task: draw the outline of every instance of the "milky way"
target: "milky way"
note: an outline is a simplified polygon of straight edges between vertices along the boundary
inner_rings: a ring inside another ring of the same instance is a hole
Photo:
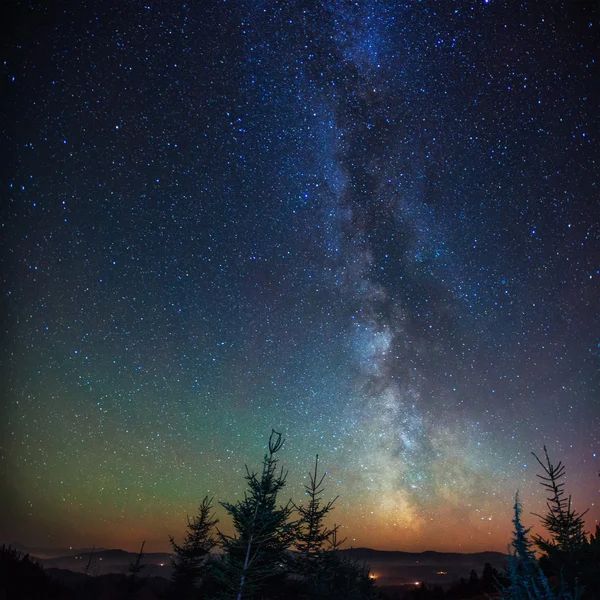
[[[14,3],[4,66],[3,248],[2,443],[3,540],[49,545],[84,545],[163,548],[205,494],[229,502],[243,495],[244,463],[256,468],[272,427],[287,437],[281,459],[289,470],[287,493],[298,500],[316,452],[328,473],[326,494],[339,497],[335,516],[350,544],[392,549],[506,550],[513,495],[519,488],[526,512],[540,510],[544,501],[530,456],[546,444],[552,457],[565,461],[572,497],[592,528],[599,518],[600,254],[598,171],[598,6],[584,2],[553,6],[489,2],[370,2],[277,3],[90,3],[52,8]]]

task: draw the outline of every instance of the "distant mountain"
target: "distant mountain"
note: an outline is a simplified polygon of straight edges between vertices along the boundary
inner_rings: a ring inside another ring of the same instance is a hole
[[[473,569],[480,575],[485,564],[489,563],[495,568],[502,571],[507,563],[507,555],[493,551],[474,553],[459,553],[428,551],[416,553],[397,551],[382,551],[365,548],[353,548],[345,550],[339,550],[341,554],[352,560],[363,562],[369,565],[372,574],[377,580],[378,585],[413,585],[417,583],[425,582],[443,586],[447,586],[461,577],[467,578]]]
[[[390,562],[407,566],[417,564],[427,565],[450,564],[457,565],[484,564],[488,562],[493,566],[506,564],[507,555],[499,552],[491,551],[472,553],[463,553],[428,551],[416,553],[400,551],[384,551],[367,548],[352,548],[341,550],[340,552],[355,560],[360,560],[369,563],[370,561],[383,562]]]
[[[160,600],[168,592],[172,570],[170,563],[171,555],[167,553],[151,553],[144,556],[145,567],[141,577],[133,579],[128,576],[128,568],[138,554],[118,549],[103,549],[90,553],[89,549],[83,549],[89,551],[76,554],[43,559],[38,559],[44,569],[36,564],[34,555],[30,554],[33,560],[22,560],[17,552],[4,552],[7,564],[11,564],[0,582],[0,597],[7,597],[4,591],[24,587],[31,597],[71,600],[82,597],[109,598],[122,597],[124,593],[134,593],[139,600]],[[501,570],[507,557],[499,552],[484,552],[467,554],[428,551],[419,553],[380,551],[367,548],[340,550],[341,555],[350,559],[366,562],[381,589],[395,588],[388,597],[395,597],[423,582],[447,589],[461,577],[468,578],[471,570],[481,573],[486,562]],[[48,552],[48,548],[28,548],[26,550]]]
[[[56,556],[46,561],[57,560],[78,560],[87,559],[91,556],[93,560],[100,560],[114,562],[118,562],[127,561],[128,564],[138,556],[137,552],[130,552],[119,549],[109,549],[93,550],[87,549],[84,551],[79,551],[75,553],[72,551],[63,556]],[[170,553],[144,553],[143,560],[150,563],[158,563],[170,560],[174,555]]]
[[[88,554],[93,551],[96,552],[107,550],[104,548],[58,548],[48,547],[26,546],[17,542],[7,543],[2,542],[0,545],[4,544],[13,548],[24,554],[27,554],[41,558],[48,558],[79,554]]]
[[[89,574],[100,575],[111,573],[127,573],[130,565],[137,557],[137,553],[133,553],[118,549],[82,552],[49,558],[36,557],[46,569],[68,570],[81,573],[90,565],[88,570]],[[167,553],[146,553],[141,562],[146,565],[144,572],[145,575],[164,577],[169,578],[171,574],[171,559],[174,555]]]
[[[386,551],[364,548],[352,548],[339,551],[342,555],[368,564],[373,574],[381,585],[405,585],[424,581],[442,585],[446,585],[461,577],[468,577],[472,569],[480,574],[486,562],[501,571],[506,564],[507,555],[492,551],[472,553],[462,553],[427,551],[422,552]],[[96,549],[92,552],[91,548],[73,549],[25,547],[14,543],[12,546],[37,558],[46,569],[68,570],[74,573],[83,573],[91,558],[90,574],[99,575],[114,573],[127,573],[130,564],[136,559],[137,553],[116,549]],[[147,553],[142,561],[147,565],[143,572],[146,576],[170,579],[172,570],[171,561],[174,555],[167,553]]]

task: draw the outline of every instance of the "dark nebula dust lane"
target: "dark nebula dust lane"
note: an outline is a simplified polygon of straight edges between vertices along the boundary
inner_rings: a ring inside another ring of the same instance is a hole
[[[594,3],[414,2],[268,2],[176,3],[163,1],[141,3],[11,4],[3,67],[2,268],[2,452],[0,487],[5,498],[0,538],[44,545],[138,547],[141,538],[160,551],[205,494],[230,502],[243,494],[244,464],[258,465],[271,427],[284,433],[289,495],[299,500],[316,452],[328,473],[326,492],[338,498],[335,515],[351,545],[403,550],[505,550],[509,539],[512,500],[518,488],[527,516],[545,503],[531,455],[544,447],[567,466],[569,488],[590,529],[598,522],[600,402],[600,197],[598,189],[598,78],[599,10]]]

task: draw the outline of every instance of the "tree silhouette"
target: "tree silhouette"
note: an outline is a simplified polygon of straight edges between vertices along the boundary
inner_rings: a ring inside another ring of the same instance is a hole
[[[495,592],[499,584],[507,583],[503,581],[503,576],[487,561],[484,566],[480,580],[481,587],[480,592],[489,593]]]
[[[338,526],[331,529],[324,524],[324,520],[332,509],[337,497],[322,505],[323,482],[325,478],[325,473],[319,478],[318,473],[318,454],[315,460],[314,473],[309,473],[309,484],[305,486],[305,492],[309,499],[307,506],[295,506],[299,516],[296,546],[298,554],[295,560],[295,571],[301,575],[305,576],[315,570],[316,565],[322,557],[324,551],[330,546],[329,541],[333,534],[337,532]]]
[[[285,506],[277,506],[277,496],[285,485],[287,473],[277,470],[278,461],[275,456],[285,443],[280,434],[273,429],[268,441],[268,452],[264,455],[262,473],[259,477],[246,466],[246,481],[249,488],[243,499],[235,504],[221,503],[233,520],[235,535],[229,536],[219,532],[220,544],[224,552],[223,558],[214,564],[214,575],[221,584],[224,597],[241,599],[250,598],[276,581],[282,582],[285,578],[288,559],[286,553],[296,538],[296,523],[290,521],[292,510],[291,501]]]
[[[375,597],[375,581],[370,575],[370,567],[366,564],[357,560],[352,560],[342,556],[339,551],[345,540],[338,540],[338,531],[339,527],[334,525],[331,535],[327,541],[328,545],[319,555],[318,560],[314,561],[312,571],[308,573],[305,581],[306,597],[312,600],[368,600]]]
[[[66,600],[74,597],[73,593],[63,585],[51,579],[39,563],[31,559],[28,554],[23,554],[10,546],[2,545],[0,549],[0,598],[31,600],[35,599],[54,600]]]
[[[517,491],[515,498],[513,523],[514,529],[507,570],[508,584],[500,587],[501,600],[567,600],[573,596],[565,592],[555,596],[550,587],[548,580],[537,562],[533,548],[533,543],[528,537],[531,528],[525,528],[521,521],[522,509]]]
[[[581,513],[572,508],[571,496],[566,496],[564,488],[565,468],[561,461],[555,466],[550,459],[546,448],[544,445],[544,462],[533,453],[544,472],[537,475],[548,496],[546,500],[547,511],[545,515],[535,514],[541,519],[541,523],[550,535],[547,539],[539,535],[533,536],[533,541],[543,554],[540,560],[540,565],[548,576],[560,579],[562,587],[569,590],[572,595],[580,594],[585,598],[600,598],[600,543],[597,536],[586,534],[583,516],[589,511]]]
[[[172,535],[168,537],[176,557],[172,562],[173,570],[172,580],[179,596],[189,595],[198,584],[200,579],[204,576],[207,570],[207,560],[211,551],[216,546],[216,541],[213,535],[213,530],[218,522],[212,510],[212,500],[205,496],[199,507],[198,515],[188,520],[187,531],[182,546],[176,543]]]
[[[140,578],[140,574],[147,565],[143,562],[144,554],[145,539],[141,545],[140,550],[135,559],[130,564],[128,568],[129,575],[125,578],[125,590],[127,594],[135,594],[143,587],[145,580]]]
[[[92,575],[92,569],[94,569],[96,576],[98,573],[98,567],[95,560],[93,558],[95,551],[95,547],[94,545],[89,554],[88,560],[82,572],[87,575]]]
[[[583,517],[588,511],[580,514],[571,507],[571,496],[565,497],[564,482],[560,480],[565,476],[565,468],[560,461],[555,467],[549,458],[546,446],[544,446],[545,462],[541,461],[536,454],[532,453],[544,471],[543,475],[538,474],[541,484],[550,495],[547,499],[548,512],[544,515],[538,515],[544,527],[551,535],[551,539],[545,539],[538,535],[533,537],[535,544],[543,551],[548,554],[556,550],[563,553],[571,553],[580,548],[587,540],[584,528],[584,522]]]

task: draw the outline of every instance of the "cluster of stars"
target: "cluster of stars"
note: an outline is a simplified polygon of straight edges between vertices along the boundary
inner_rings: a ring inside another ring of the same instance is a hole
[[[3,166],[3,236],[2,455],[1,490],[12,498],[0,537],[34,543],[137,547],[141,538],[160,550],[206,493],[226,502],[243,496],[244,463],[257,468],[271,427],[284,432],[289,495],[299,500],[316,452],[328,471],[326,493],[339,497],[335,514],[352,544],[392,549],[506,550],[513,493],[519,488],[527,511],[544,505],[529,456],[544,445],[566,464],[575,503],[597,522],[600,361],[600,243],[597,162],[598,118],[594,109],[599,14],[583,2],[561,7],[525,3],[511,8],[496,1],[406,3],[328,0],[315,8],[293,3],[254,6],[247,3],[82,5],[74,13],[30,3],[15,13],[5,63],[8,159]]]

